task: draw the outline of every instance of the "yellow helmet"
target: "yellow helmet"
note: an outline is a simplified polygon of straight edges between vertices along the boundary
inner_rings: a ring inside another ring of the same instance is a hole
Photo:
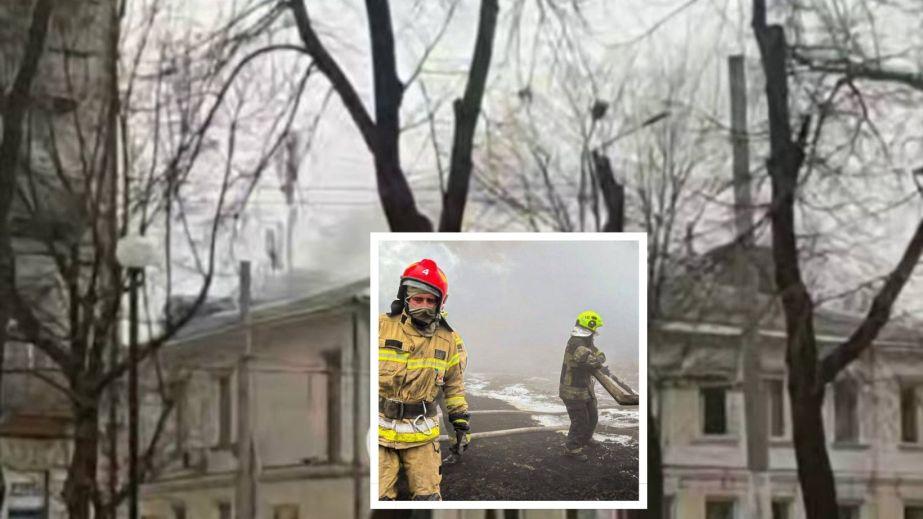
[[[588,310],[579,314],[576,320],[576,325],[580,326],[587,329],[595,332],[598,328],[603,326],[603,321],[600,315],[596,311]]]

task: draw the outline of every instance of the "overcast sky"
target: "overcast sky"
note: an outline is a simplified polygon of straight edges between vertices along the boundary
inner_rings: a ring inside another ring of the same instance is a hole
[[[596,344],[607,354],[610,364],[637,371],[639,349],[639,288],[638,243],[633,241],[521,241],[425,241],[387,241],[380,244],[378,310],[386,312],[396,293],[401,272],[411,263],[427,257],[436,261],[449,280],[448,321],[461,335],[470,352],[469,369],[478,372],[509,372],[549,376],[559,373],[564,347],[577,316],[582,310],[592,309],[601,314],[605,323]]]
[[[567,27],[536,7],[546,2],[526,2],[520,19],[512,8],[517,2],[502,2],[494,55],[475,150],[487,148],[482,133],[485,117],[504,124],[521,107],[516,92],[527,85],[535,96],[531,107],[552,139],[561,143],[553,152],[555,160],[575,159],[572,135],[577,129],[566,124],[571,105],[589,106],[594,88],[599,99],[613,101],[625,92],[626,97],[606,116],[612,136],[662,109],[666,90],[681,88],[693,77],[700,79],[699,95],[687,100],[696,114],[727,124],[727,56],[744,53],[751,110],[749,121],[753,135],[764,136],[766,115],[760,65],[750,26],[750,1],[695,1],[600,0],[579,2],[579,17],[566,1]],[[362,276],[368,256],[367,232],[388,230],[378,201],[372,159],[338,97],[333,96],[313,137],[313,144],[300,169],[294,263],[301,268],[346,270]],[[434,149],[420,108],[424,105],[420,85],[425,85],[436,109],[435,126],[444,167],[451,144],[453,119],[451,101],[463,93],[476,29],[479,2],[460,1],[446,30],[404,96],[401,143],[402,164],[421,211],[437,220],[441,205]],[[922,212],[919,203],[898,205],[888,177],[878,175],[867,186],[839,197],[846,199],[862,195],[862,210],[831,221],[799,222],[799,233],[832,235],[806,267],[834,294],[880,276],[893,267]],[[308,10],[322,40],[342,66],[371,114],[373,110],[368,29],[364,5],[356,0],[319,0],[308,2]],[[435,40],[452,3],[447,0],[391,2],[399,77],[406,81],[416,69],[429,44]],[[241,220],[281,226],[287,218],[275,174],[267,174]],[[243,0],[223,5],[204,0],[168,0],[185,13],[172,18],[177,35],[197,23],[204,32],[223,9],[243,9],[256,2]],[[731,239],[729,191],[711,205],[695,236],[698,252]],[[875,114],[875,123],[889,142],[902,134],[917,139],[920,103],[911,103],[899,115],[891,102]],[[881,52],[888,56],[906,48],[919,48],[920,35],[913,23],[895,16],[893,11],[875,13],[888,28]],[[619,142],[610,149],[618,180],[628,180],[630,196],[633,188],[631,154],[640,149],[632,139],[645,139],[646,130]],[[297,129],[310,127],[330,84],[318,73],[309,83]],[[920,162],[920,146],[892,146],[886,167],[913,168]],[[252,250],[257,263],[262,257],[264,234],[257,226],[240,230],[244,249]],[[505,224],[494,218],[479,218],[479,203],[470,201],[465,221],[466,229],[479,230]],[[923,311],[923,287],[918,272],[898,306]],[[765,139],[755,139],[751,152],[752,169],[762,174],[766,153]],[[730,168],[721,162],[699,170],[717,182],[730,178]],[[573,31],[575,47],[553,43],[563,30]],[[276,37],[297,43],[297,34],[290,25]],[[822,198],[839,190],[822,184],[812,197]],[[585,88],[562,91],[567,79]],[[148,2],[137,0],[129,3],[136,11]],[[263,62],[256,62],[252,77],[258,77]],[[277,59],[305,60],[287,53]],[[809,201],[818,206],[831,205],[824,199]],[[786,11],[777,9],[770,14],[775,20]],[[883,172],[880,161],[868,170]],[[509,220],[512,230],[523,221]],[[630,218],[628,230],[639,230]],[[863,2],[847,2],[858,10]],[[291,13],[281,15],[290,24]],[[573,198],[573,189],[561,195]],[[877,100],[869,103],[875,113]]]

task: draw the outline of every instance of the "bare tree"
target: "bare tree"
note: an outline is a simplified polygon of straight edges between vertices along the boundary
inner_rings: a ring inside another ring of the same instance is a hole
[[[117,238],[130,232],[144,234],[166,213],[168,227],[178,220],[186,237],[185,253],[195,259],[200,282],[192,305],[167,317],[160,329],[152,330],[139,352],[138,362],[154,359],[160,347],[196,315],[208,294],[218,267],[216,248],[234,214],[239,213],[290,129],[299,108],[298,98],[313,69],[300,67],[290,84],[292,94],[273,111],[259,105],[274,101],[246,92],[238,79],[256,59],[292,46],[258,45],[282,9],[272,9],[254,17],[250,11],[237,15],[203,41],[179,38],[149,47],[146,33],[128,63],[126,81],[119,81],[120,31],[124,13],[116,2],[89,5],[75,4],[50,15],[51,1],[38,0],[22,64],[3,117],[2,172],[4,212],[0,264],[8,266],[1,299],[11,319],[11,338],[33,344],[56,368],[56,373],[30,372],[68,398],[75,430],[64,495],[69,517],[106,517],[112,517],[129,490],[117,482],[116,428],[109,427],[109,482],[106,490],[100,485],[101,417],[109,394],[134,361],[115,356],[119,334],[120,308],[126,277],[114,254]],[[154,460],[174,398],[160,384],[164,407],[141,455],[142,476],[155,472]],[[61,79],[57,112],[42,105],[44,92],[28,88],[41,64],[38,80]],[[268,117],[268,130],[252,143],[240,129],[247,119],[262,110]],[[99,32],[80,34],[71,20],[95,18]],[[141,22],[142,32],[155,26],[161,3],[156,1]],[[55,53],[43,56],[45,32],[50,17]],[[203,184],[215,189],[217,199],[200,200]],[[17,259],[30,265],[29,272],[12,271]],[[86,56],[106,65],[99,67],[83,67]],[[9,212],[16,211],[17,231],[9,229]],[[204,222],[189,222],[188,214],[206,215]],[[86,34],[94,42],[76,50]],[[117,401],[109,402],[111,420]],[[167,294],[174,280],[167,276]],[[173,262],[169,246],[166,263]]]
[[[395,231],[432,231],[434,225],[419,211],[403,171],[399,152],[400,114],[405,88],[398,75],[395,57],[395,43],[389,2],[366,0],[366,8],[371,44],[372,69],[374,82],[375,118],[372,118],[340,64],[333,58],[316,33],[303,0],[294,0],[289,4],[305,50],[315,61],[319,70],[326,76],[353,120],[374,159],[379,196],[390,228]],[[444,208],[438,229],[445,231],[460,231],[471,173],[473,140],[490,65],[499,7],[497,0],[482,0],[479,21],[467,84],[463,97],[455,101],[455,139],[453,143],[448,188],[443,199]]]
[[[37,74],[39,61],[44,51],[47,32],[53,6],[52,0],[38,0],[34,7],[28,35],[23,47],[22,57],[10,91],[2,96],[0,104],[0,115],[3,125],[2,141],[0,141],[0,294],[10,294],[15,284],[15,259],[13,254],[10,218],[23,139],[25,117],[32,84]],[[4,413],[3,382],[4,360],[7,341],[7,329],[13,309],[10,297],[0,297],[0,418]],[[2,469],[0,472],[0,509],[3,509],[6,487]]]
[[[788,388],[792,404],[793,435],[798,472],[807,518],[835,517],[837,513],[836,491],[826,444],[821,408],[826,387],[847,365],[869,348],[890,317],[894,303],[923,253],[923,221],[918,225],[897,264],[885,279],[864,319],[846,341],[823,354],[818,351],[813,319],[814,305],[812,295],[803,278],[796,230],[795,207],[810,142],[811,118],[803,118],[796,134],[792,128],[790,112],[788,66],[790,51],[783,27],[766,21],[766,1],[754,0],[752,26],[759,48],[765,75],[770,131],[770,154],[767,164],[772,186],[772,199],[770,213],[776,285],[781,295],[786,327],[786,361],[788,369]],[[818,136],[822,124],[814,129]]]

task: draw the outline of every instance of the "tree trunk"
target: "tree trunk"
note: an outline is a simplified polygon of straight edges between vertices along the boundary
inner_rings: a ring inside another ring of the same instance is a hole
[[[98,422],[98,408],[93,404],[88,405],[75,405],[74,439],[73,452],[64,489],[64,496],[69,519],[90,519],[90,507],[96,487],[99,441]]]
[[[625,191],[624,186],[616,181],[608,158],[602,150],[593,150],[592,155],[593,165],[607,211],[607,220],[603,227],[602,232],[622,232],[624,225],[624,209]]]
[[[366,0],[371,45],[375,107],[375,144],[373,149],[379,195],[390,229],[398,231],[432,232],[432,223],[417,210],[413,196],[401,167],[399,148],[400,128],[400,108],[402,103],[404,88],[397,75],[394,38],[389,6],[387,0]]]
[[[662,455],[658,425],[654,416],[651,410],[650,400],[649,398],[648,408],[648,505],[646,513],[646,517],[650,519],[659,519],[664,516],[662,510],[663,500],[663,478]]]
[[[793,140],[789,109],[786,64],[788,51],[783,28],[777,25],[767,25],[765,0],[753,0],[753,29],[760,51],[764,74],[770,130],[770,155],[767,166],[772,186],[772,205],[770,210],[775,283],[780,294],[785,318],[787,344],[786,357],[792,406],[793,440],[807,519],[829,519],[837,516],[836,489],[827,452],[821,412],[825,381],[819,376],[815,331],[813,325],[813,302],[801,276],[795,227],[794,205],[799,172],[804,160],[803,142],[808,124],[803,124],[797,141]]]
[[[799,481],[802,491],[804,507],[808,518],[836,518],[838,511],[836,503],[835,483],[826,446],[822,415],[823,390],[818,394],[789,384],[789,390],[792,406],[793,439],[798,470]]]
[[[0,467],[0,510],[3,510],[5,498],[6,491],[6,487],[2,467]]]

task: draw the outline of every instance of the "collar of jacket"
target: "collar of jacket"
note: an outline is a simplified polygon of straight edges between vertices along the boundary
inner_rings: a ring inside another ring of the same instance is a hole
[[[593,336],[594,332],[578,325],[575,325],[571,333],[572,336],[579,337],[588,337]]]
[[[416,322],[405,310],[401,315],[401,322],[405,332],[412,336],[427,337],[432,337],[434,334],[439,324],[440,320],[438,317],[428,325],[423,328],[418,327]]]

